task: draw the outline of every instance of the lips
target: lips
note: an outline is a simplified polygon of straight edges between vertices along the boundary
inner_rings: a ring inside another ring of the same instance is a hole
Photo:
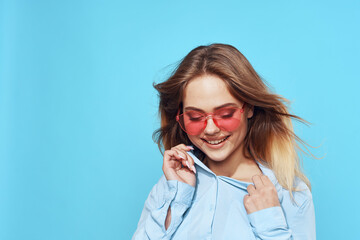
[[[229,138],[230,136],[230,135],[223,138],[214,140],[205,139],[201,139],[204,141],[209,144],[213,145],[217,145],[223,142]]]

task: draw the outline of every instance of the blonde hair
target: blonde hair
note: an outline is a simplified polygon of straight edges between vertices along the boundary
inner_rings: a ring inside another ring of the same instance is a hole
[[[293,191],[298,191],[294,185],[296,177],[300,178],[311,189],[310,182],[302,172],[298,152],[300,148],[298,142],[304,146],[304,142],[294,134],[291,120],[295,119],[303,123],[308,123],[301,118],[288,112],[288,100],[276,94],[272,93],[244,56],[234,46],[223,44],[212,44],[207,46],[200,46],[194,49],[184,57],[168,79],[164,82],[153,85],[160,95],[159,112],[161,119],[161,127],[153,133],[153,138],[157,143],[161,152],[181,143],[189,145],[191,142],[185,133],[176,122],[177,111],[182,108],[183,93],[187,83],[196,77],[207,74],[217,76],[223,80],[231,94],[240,101],[246,102],[246,107],[253,108],[253,117],[248,120],[248,127],[246,136],[244,140],[244,155],[253,158],[272,169],[279,183],[292,194]],[[196,149],[201,160],[206,156],[200,150]]]

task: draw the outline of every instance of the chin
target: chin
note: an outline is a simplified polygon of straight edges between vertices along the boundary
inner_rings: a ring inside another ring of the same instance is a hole
[[[210,145],[202,140],[201,138],[193,139],[189,139],[191,140],[195,140],[191,142],[204,153],[209,159],[213,161],[218,162],[224,161],[230,157],[236,148],[237,145],[241,145],[239,143],[237,144],[233,142],[232,141],[232,136],[230,139],[221,144],[223,146],[214,146]]]
[[[227,160],[227,155],[223,153],[212,153],[204,152],[209,159],[210,160],[217,162],[220,162],[225,160],[226,158]]]
[[[231,150],[225,148],[215,149],[211,149],[201,142],[199,143],[201,144],[193,144],[196,146],[206,155],[209,159],[210,160],[218,162],[226,160],[230,155]]]

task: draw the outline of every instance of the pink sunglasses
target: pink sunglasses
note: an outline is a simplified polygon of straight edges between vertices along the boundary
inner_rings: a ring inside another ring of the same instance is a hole
[[[198,135],[203,132],[207,125],[208,118],[212,118],[216,126],[220,129],[224,131],[232,131],[236,129],[240,125],[241,119],[241,115],[244,111],[245,102],[241,108],[237,107],[224,107],[219,109],[212,113],[206,113],[194,110],[187,111],[180,115],[180,108],[179,110],[176,119],[180,126],[187,134],[192,135]]]

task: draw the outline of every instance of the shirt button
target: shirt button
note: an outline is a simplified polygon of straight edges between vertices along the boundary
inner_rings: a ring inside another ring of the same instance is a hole
[[[210,211],[213,211],[214,209],[214,205],[212,203],[209,208]]]

